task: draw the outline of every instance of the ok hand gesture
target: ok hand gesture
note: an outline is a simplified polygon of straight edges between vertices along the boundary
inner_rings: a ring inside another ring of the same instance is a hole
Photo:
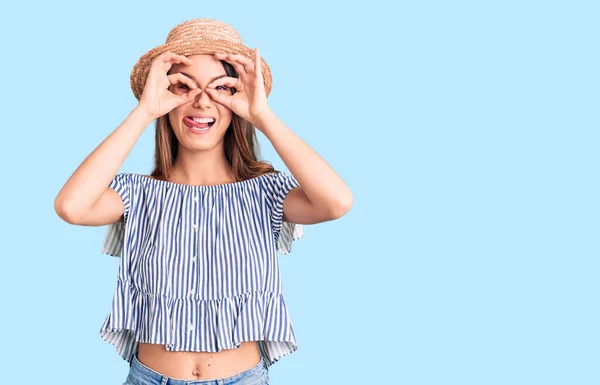
[[[253,49],[254,57],[254,62],[244,56],[237,54],[229,54],[219,53],[215,54],[215,59],[224,60],[233,66],[238,74],[240,78],[230,77],[224,77],[216,80],[208,85],[206,91],[213,100],[218,103],[223,105],[231,110],[237,115],[252,123],[255,127],[260,118],[270,111],[267,101],[262,72],[262,67],[258,48]],[[235,88],[237,92],[232,95],[228,92],[221,92],[215,88],[222,85]]]
[[[168,75],[166,74],[174,63],[191,65],[192,61],[185,56],[166,51],[155,58],[152,62],[142,94],[139,101],[139,105],[153,120],[168,113],[173,109],[183,104],[191,102],[201,91],[192,80],[179,73]],[[182,83],[189,87],[190,91],[186,93],[179,95],[172,93],[169,89],[170,85]]]

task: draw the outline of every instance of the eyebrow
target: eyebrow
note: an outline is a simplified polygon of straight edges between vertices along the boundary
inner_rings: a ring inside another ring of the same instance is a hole
[[[190,78],[196,82],[197,83],[199,83],[194,77],[189,74],[182,71],[177,71],[174,73],[180,73]],[[217,76],[213,78],[208,82],[210,83],[216,80],[227,76],[227,74],[222,74],[224,75],[222,75]]]

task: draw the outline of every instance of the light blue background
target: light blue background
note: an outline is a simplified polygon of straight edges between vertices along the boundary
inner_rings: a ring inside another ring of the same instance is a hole
[[[292,254],[280,258],[286,296],[300,348],[270,368],[271,384],[600,384],[598,201],[599,7],[592,1],[522,1],[316,2],[146,2],[98,2],[15,2],[1,11],[3,124],[1,160],[4,165],[2,303],[3,383],[86,384],[122,384],[129,366],[97,333],[111,306],[119,259],[100,254],[105,228],[67,225],[54,213],[53,200],[65,181],[90,152],[120,124],[137,102],[128,86],[131,67],[142,54],[163,42],[171,28],[184,20],[201,17],[222,19],[238,29],[249,48],[258,47],[273,71],[274,81],[269,103],[275,113],[334,167],[355,193],[353,210],[339,220],[305,227],[305,237],[294,243]],[[152,165],[154,124],[148,126],[120,171],[148,174]],[[259,133],[264,157],[280,169],[287,169],[265,136]]]

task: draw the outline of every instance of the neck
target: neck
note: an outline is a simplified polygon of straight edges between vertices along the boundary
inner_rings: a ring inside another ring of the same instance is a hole
[[[171,170],[169,178],[171,182],[194,185],[215,185],[227,183],[236,182],[235,175],[230,165],[225,156],[223,149],[216,148],[206,151],[197,151],[191,152],[180,148],[177,157]]]

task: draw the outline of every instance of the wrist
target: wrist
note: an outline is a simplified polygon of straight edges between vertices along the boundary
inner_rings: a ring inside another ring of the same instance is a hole
[[[262,130],[268,122],[272,120],[275,114],[269,109],[267,109],[256,116],[253,120],[254,126],[259,129]]]
[[[147,124],[151,123],[153,120],[157,119],[157,117],[149,113],[143,106],[139,105],[138,104],[131,112],[131,114],[147,122]]]

